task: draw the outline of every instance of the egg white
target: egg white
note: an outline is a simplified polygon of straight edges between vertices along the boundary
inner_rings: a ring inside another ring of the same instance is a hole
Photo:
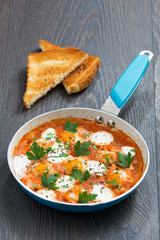
[[[25,172],[27,169],[27,165],[28,167],[31,161],[27,158],[27,156],[26,155],[23,155],[19,156],[14,156],[14,169],[17,176],[17,177],[21,179],[21,178],[26,176]]]
[[[43,132],[42,131],[41,138],[37,140],[35,141],[37,142],[45,142],[43,141],[51,142],[55,142],[56,132],[54,128],[48,128],[48,129]],[[53,133],[53,137],[51,139],[47,139],[47,140],[45,139],[50,136],[47,135],[51,133],[52,135]]]
[[[128,177],[127,173],[123,170],[118,170],[119,177],[122,179],[126,179]],[[117,170],[115,170],[114,173],[117,173]]]
[[[99,161],[90,160],[88,161],[87,162],[86,170],[88,170],[90,174],[101,175],[105,174],[106,172],[106,168],[104,164],[99,162]]]
[[[59,156],[64,153],[67,154],[67,150],[65,148],[63,143],[59,143],[55,142],[52,146],[52,150],[50,151],[49,152],[47,156],[47,160],[51,162],[52,163],[60,163],[66,159],[69,158],[73,158],[71,157],[73,156],[69,155],[66,157],[58,157],[58,158],[55,156]]]
[[[94,185],[94,186],[91,193],[93,194],[97,194],[96,201],[108,201],[114,198],[114,194],[112,190],[101,184],[98,184]]]
[[[71,176],[65,175],[65,176],[58,178],[57,182],[56,183],[56,187],[59,187],[59,189],[57,189],[57,191],[62,192],[66,192],[75,185],[75,178],[74,180]],[[63,187],[65,186],[68,186],[68,188]],[[70,180],[71,178],[72,180],[72,181]]]
[[[122,146],[121,149],[123,154],[127,155],[130,151],[131,155],[131,156],[135,156],[136,153],[133,151],[131,150],[135,150],[135,148],[128,146]]]
[[[41,189],[36,192],[36,193],[42,197],[46,199],[56,199],[57,196],[55,192],[52,190]]]
[[[109,145],[112,141],[113,143],[114,138],[113,140],[113,135],[110,133],[103,131],[99,131],[97,132],[92,134],[91,137],[91,142],[95,144],[96,145]]]

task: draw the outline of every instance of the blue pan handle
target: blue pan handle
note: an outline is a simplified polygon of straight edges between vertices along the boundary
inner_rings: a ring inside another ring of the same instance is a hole
[[[128,101],[135,91],[141,81],[142,78],[147,68],[149,63],[151,60],[153,56],[153,53],[150,51],[144,50],[139,54],[129,66],[120,78],[112,90],[110,96],[113,101],[118,108],[122,108]]]

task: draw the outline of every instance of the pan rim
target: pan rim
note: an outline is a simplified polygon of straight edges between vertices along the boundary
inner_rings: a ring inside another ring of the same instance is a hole
[[[72,108],[64,108],[46,112],[35,117],[28,121],[19,128],[16,132],[12,138],[8,147],[7,154],[7,160],[9,168],[13,176],[20,185],[21,186],[28,192],[29,192],[34,195],[34,196],[46,201],[47,202],[60,205],[78,207],[90,207],[112,203],[128,195],[136,189],[143,180],[146,175],[147,174],[150,162],[150,155],[148,147],[146,142],[143,137],[131,124],[117,116],[111,113],[100,110],[89,108],[78,107],[74,107]],[[12,144],[15,138],[19,132],[21,132],[24,127],[33,121],[46,115],[60,111],[65,111],[68,110],[89,110],[94,111],[98,113],[109,114],[109,115],[114,117],[126,124],[133,130],[137,133],[139,137],[140,137],[144,144],[146,149],[148,161],[147,162],[146,167],[144,171],[142,176],[136,184],[126,192],[108,201],[99,202],[95,203],[83,203],[85,204],[77,203],[68,203],[62,202],[55,200],[51,200],[44,198],[37,194],[21,182],[18,178],[14,172],[14,169],[12,169],[11,162],[14,159],[10,156],[11,148]]]

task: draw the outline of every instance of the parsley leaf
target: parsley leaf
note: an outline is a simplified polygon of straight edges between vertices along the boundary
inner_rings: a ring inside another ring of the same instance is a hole
[[[110,163],[108,155],[105,155],[106,163],[109,164]]]
[[[81,182],[83,181],[83,175],[82,171],[74,168],[72,168],[72,173],[71,177],[74,177],[72,178],[77,179]]]
[[[86,142],[80,143],[80,141],[77,141],[75,145],[74,144],[75,153],[77,157],[80,156],[84,155],[87,156],[92,152],[88,151],[86,150],[89,150],[91,146],[91,142],[89,141],[90,142]]]
[[[85,181],[86,180],[90,177],[90,174],[88,170],[87,169],[84,173],[84,177],[82,171],[78,169],[72,168],[72,173],[71,177],[74,177],[72,178],[77,179],[81,182]]]
[[[90,174],[88,170],[87,169],[84,173],[84,180],[87,180],[90,176]]]
[[[107,181],[108,184],[111,184],[119,190],[121,189],[121,187],[119,183],[117,185],[117,182],[115,178],[113,181]]]
[[[86,192],[79,193],[79,195],[78,202],[81,203],[89,203],[87,202],[92,201],[96,199],[97,195],[98,194],[87,194],[87,190]]]
[[[46,155],[46,152],[43,147],[40,146],[36,143],[38,142],[33,142],[32,146],[30,148],[31,151],[27,151],[26,154],[28,158],[28,159],[33,160],[38,160]]]
[[[37,188],[36,184],[31,185],[34,187],[32,188]]]
[[[38,140],[38,138],[33,138],[33,142],[34,141]]]
[[[134,159],[134,155],[133,158],[131,154],[129,151],[127,155],[122,155],[122,154],[118,152],[117,154],[118,158],[120,161],[120,162],[115,161],[115,163],[124,168],[129,168],[131,164]]]
[[[47,172],[49,171],[47,171],[41,176],[42,184],[43,186],[49,189],[58,189],[60,188],[55,186],[57,185],[55,184],[57,180],[58,176],[57,175],[59,174],[55,173],[57,174],[50,174],[47,179]]]
[[[76,123],[70,122],[69,120],[65,122],[65,130],[70,132],[74,134],[77,132],[77,128],[79,124],[80,123]]]

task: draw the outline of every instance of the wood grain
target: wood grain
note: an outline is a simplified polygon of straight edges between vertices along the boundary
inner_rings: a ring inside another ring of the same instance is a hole
[[[155,119],[155,98],[153,74],[153,60],[142,82],[133,97],[121,113],[121,117],[133,125],[144,137],[148,143],[151,155],[151,162],[149,171],[145,179],[135,192],[127,199],[114,207],[98,212],[85,214],[67,213],[58,211],[44,206],[32,199],[25,193],[21,189],[11,175],[7,163],[6,153],[9,142],[17,129],[30,119],[44,112],[65,107],[87,107],[99,109],[109,94],[113,86],[126,68],[139,52],[144,49],[158,51],[160,47],[160,20],[159,16],[160,2],[148,0],[136,0],[132,1],[126,0],[113,1],[105,0],[92,0],[85,1],[73,0],[34,0],[12,0],[0,1],[0,49],[1,53],[0,70],[0,150],[1,154],[0,163],[0,239],[13,240],[60,239],[75,240],[85,239],[89,240],[144,239],[159,240],[158,217],[158,192],[160,186],[157,182],[159,165],[156,156],[156,137],[157,139],[157,156],[160,155],[159,148],[160,136],[157,135],[159,121]],[[26,79],[26,64],[29,53],[39,51],[38,44],[40,38],[63,47],[68,46],[76,47],[90,54],[101,58],[101,67],[94,80],[88,88],[80,93],[69,96],[61,85],[53,90],[47,95],[36,103],[29,111],[25,110],[22,100],[25,89]]]

